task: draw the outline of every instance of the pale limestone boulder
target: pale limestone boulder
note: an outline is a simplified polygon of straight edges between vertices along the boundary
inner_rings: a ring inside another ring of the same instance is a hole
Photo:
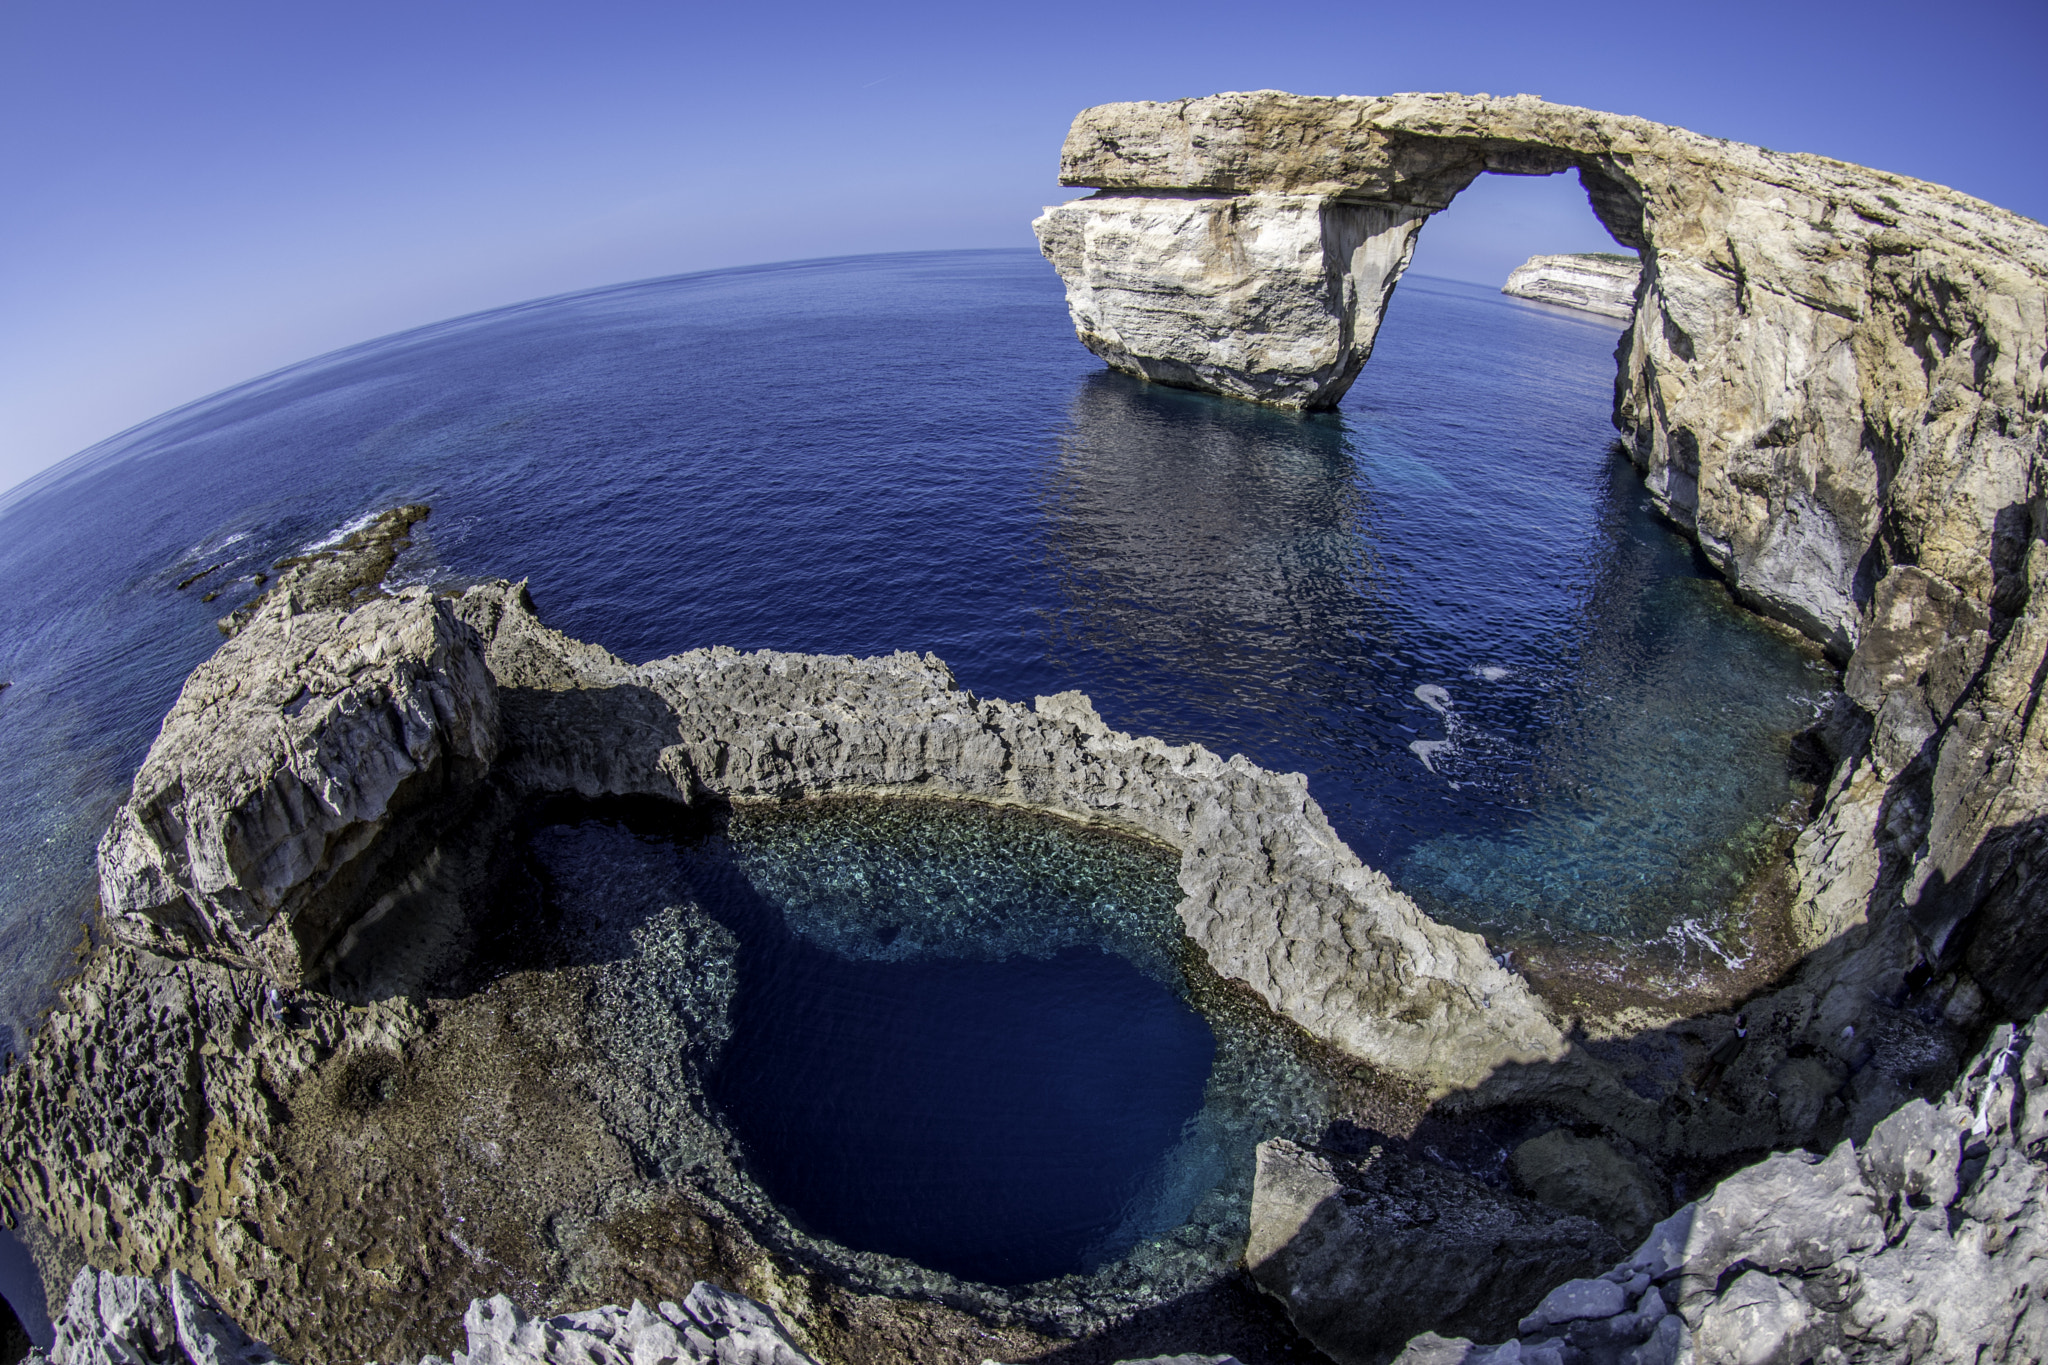
[[[446,601],[417,590],[354,608],[290,614],[289,598],[275,598],[189,677],[100,845],[98,856],[104,922],[115,935],[142,947],[206,953],[259,964],[281,982],[299,983],[374,900],[424,833],[491,766],[498,744],[498,691],[484,663],[481,641]]]
[[[1285,407],[1324,407],[1347,389],[1371,353],[1387,298],[1409,262],[1424,214],[1401,207],[1342,203],[1314,196],[1263,194],[1230,197],[1148,194],[1104,195],[1049,209],[1035,224],[1044,248],[1068,284],[1069,308],[1082,341],[1117,368],[1157,381]]]

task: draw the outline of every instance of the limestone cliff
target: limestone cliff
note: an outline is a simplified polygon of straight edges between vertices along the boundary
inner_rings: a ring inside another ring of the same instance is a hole
[[[1512,272],[1501,290],[1504,294],[1615,318],[1632,318],[1641,271],[1639,261],[1617,254],[1535,255]]]
[[[1170,102],[1101,105],[1077,116],[1062,153],[1061,182],[1100,192],[1046,211],[1034,227],[1063,278],[1080,338],[1116,367],[1153,379],[1295,408],[1331,407],[1366,363],[1383,309],[1425,221],[1481,173],[1544,174],[1576,169],[1597,216],[1621,245],[1641,254],[1645,282],[1622,353],[1615,414],[1659,508],[1688,529],[1745,600],[1848,655],[1874,582],[1895,565],[1917,564],[1983,604],[2014,563],[2001,521],[2032,497],[2031,462],[2041,446],[2048,330],[2048,228],[1944,188],[1815,156],[1771,152],[1637,119],[1534,100],[1442,95],[1313,98],[1266,91]]]
[[[1784,1136],[1815,1121],[1858,1132],[1948,1068],[1972,1031],[2048,1004],[2048,727],[2039,704],[2048,643],[2048,228],[1940,187],[1814,156],[1770,152],[1644,121],[1533,100],[1434,95],[1320,99],[1263,91],[1171,103],[1103,105],[1078,116],[1063,151],[1063,181],[1101,191],[1046,212],[1036,227],[1064,280],[1080,336],[1115,365],[1145,376],[1298,407],[1331,404],[1363,361],[1384,299],[1423,221],[1479,175],[1578,172],[1596,216],[1643,261],[1634,315],[1620,345],[1615,418],[1654,503],[1695,537],[1742,600],[1822,641],[1846,666],[1843,697],[1801,745],[1822,791],[1778,890],[1805,958],[1789,985],[1753,1002],[1771,1041],[1744,1055],[1745,1082],[1776,1096]],[[1597,1121],[1675,1148],[1723,1147],[1711,1112],[1655,1116],[1656,1104],[1610,1089]],[[1266,309],[1267,265],[1291,241],[1289,289],[1323,280],[1318,308]],[[1281,366],[1280,322],[1313,344],[1314,365]],[[1868,1066],[1867,1042],[1881,1030],[1895,1056],[1923,1055],[1925,1064]],[[1340,226],[1368,208],[1381,226],[1366,245]],[[1704,1043],[1718,1026],[1701,1021],[1679,1027]],[[1494,1077],[1492,1094],[1522,1082],[1512,1068]]]

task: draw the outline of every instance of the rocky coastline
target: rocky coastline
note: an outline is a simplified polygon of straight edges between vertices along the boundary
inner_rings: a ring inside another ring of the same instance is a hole
[[[1481,938],[1437,924],[1336,838],[1300,776],[1108,729],[1078,692],[1018,703],[971,696],[932,655],[865,659],[705,649],[635,665],[545,626],[524,583],[386,590],[381,579],[423,507],[403,507],[281,574],[188,680],[100,847],[101,940],[0,1088],[0,1208],[65,1302],[54,1361],[484,1360],[1105,1361],[1198,1348],[1256,1364],[1296,1358],[1294,1332],[1339,1365],[1685,1365],[1690,1362],[2037,1360],[2047,1353],[2048,1053],[2035,1046],[2048,1001],[2043,677],[2048,677],[2048,230],[1933,186],[1538,101],[1432,96],[1320,101],[1269,93],[1085,111],[1068,142],[1063,178],[1103,189],[1038,221],[1085,342],[1143,376],[1294,407],[1325,405],[1357,372],[1422,221],[1478,174],[1579,170],[1597,214],[1645,263],[1616,408],[1650,492],[1753,604],[1828,646],[1845,664],[1841,695],[1796,747],[1817,797],[1775,877],[1792,963],[1727,1009],[1641,999],[1590,1011],[1497,962]],[[717,943],[680,921],[669,943],[697,985],[668,1000],[620,995],[615,942],[491,921],[516,841],[548,810],[677,828],[747,806],[822,800],[961,800],[1025,810],[1173,851],[1187,954],[1218,992],[1269,1015],[1348,1097],[1319,1132],[1260,1150],[1239,1272],[1206,1275],[1216,1248],[1152,1246],[1098,1275],[1001,1292],[807,1238],[746,1182],[743,1155],[700,1094],[620,1065],[601,1020],[624,1008],[681,1059],[717,1046]],[[687,1135],[684,1158],[649,1147],[651,1132]]]
[[[1641,273],[1640,262],[1632,257],[1611,253],[1535,255],[1511,272],[1501,292],[1510,296],[1556,305],[1611,318],[1628,319],[1634,315],[1636,292]]]

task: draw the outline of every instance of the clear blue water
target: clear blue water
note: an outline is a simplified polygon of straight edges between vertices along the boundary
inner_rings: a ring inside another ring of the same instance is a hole
[[[623,1128],[649,1166],[709,1190],[784,1250],[820,1252],[884,1287],[903,1288],[903,1260],[970,1284],[1022,1286],[1073,1275],[1168,1299],[1230,1267],[1242,1250],[1256,1143],[1274,1134],[1310,1138],[1327,1116],[1326,1084],[1270,1014],[1220,1000],[1216,980],[1184,946],[1173,851],[1028,813],[958,802],[840,800],[728,811],[709,827],[653,818],[632,828],[600,816],[542,828],[528,846],[546,896],[545,933],[606,942],[589,1036],[604,1055],[616,1113],[661,1115]],[[524,918],[502,931],[526,942]]]
[[[1465,286],[1411,278],[1395,297],[1373,362],[1338,414],[1301,418],[1141,385],[1106,373],[1072,338],[1056,277],[1037,255],[1017,250],[822,261],[639,283],[459,319],[317,359],[168,414],[22,486],[0,508],[0,802],[0,960],[8,1024],[18,1030],[76,938],[92,893],[91,848],[185,673],[219,643],[212,621],[248,591],[245,576],[363,514],[406,500],[436,508],[407,574],[529,577],[551,623],[637,659],[707,644],[844,652],[935,650],[979,694],[1019,698],[1078,686],[1113,724],[1303,772],[1345,839],[1448,917],[1506,939],[1555,931],[1649,942],[1716,903],[1787,796],[1781,749],[1830,678],[1807,654],[1733,608],[1681,539],[1654,521],[1627,466],[1607,451],[1614,328]],[[181,579],[218,561],[226,566],[180,592]]]

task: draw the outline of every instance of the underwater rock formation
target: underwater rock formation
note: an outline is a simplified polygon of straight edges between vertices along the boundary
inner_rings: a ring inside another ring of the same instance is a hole
[[[1633,317],[1641,266],[1635,258],[1616,254],[1582,253],[1534,256],[1512,271],[1500,292],[1513,296],[1620,319]]]
[[[1637,119],[1538,101],[1440,94],[1319,98],[1264,91],[1160,103],[1105,104],[1078,114],[1062,151],[1061,182],[1100,192],[1047,210],[1034,227],[1064,281],[1079,337],[1115,367],[1155,380],[1296,408],[1331,407],[1358,374],[1423,223],[1482,173],[1549,174],[1576,168],[1596,215],[1621,246],[1640,252],[1645,280],[1622,354],[1615,415],[1658,507],[1688,529],[1745,600],[1847,656],[1871,585],[1895,564],[1916,564],[1986,602],[2001,566],[1999,518],[2030,498],[2030,461],[2040,446],[2048,333],[2048,228],[1939,186],[1808,155],[1776,153]]]

